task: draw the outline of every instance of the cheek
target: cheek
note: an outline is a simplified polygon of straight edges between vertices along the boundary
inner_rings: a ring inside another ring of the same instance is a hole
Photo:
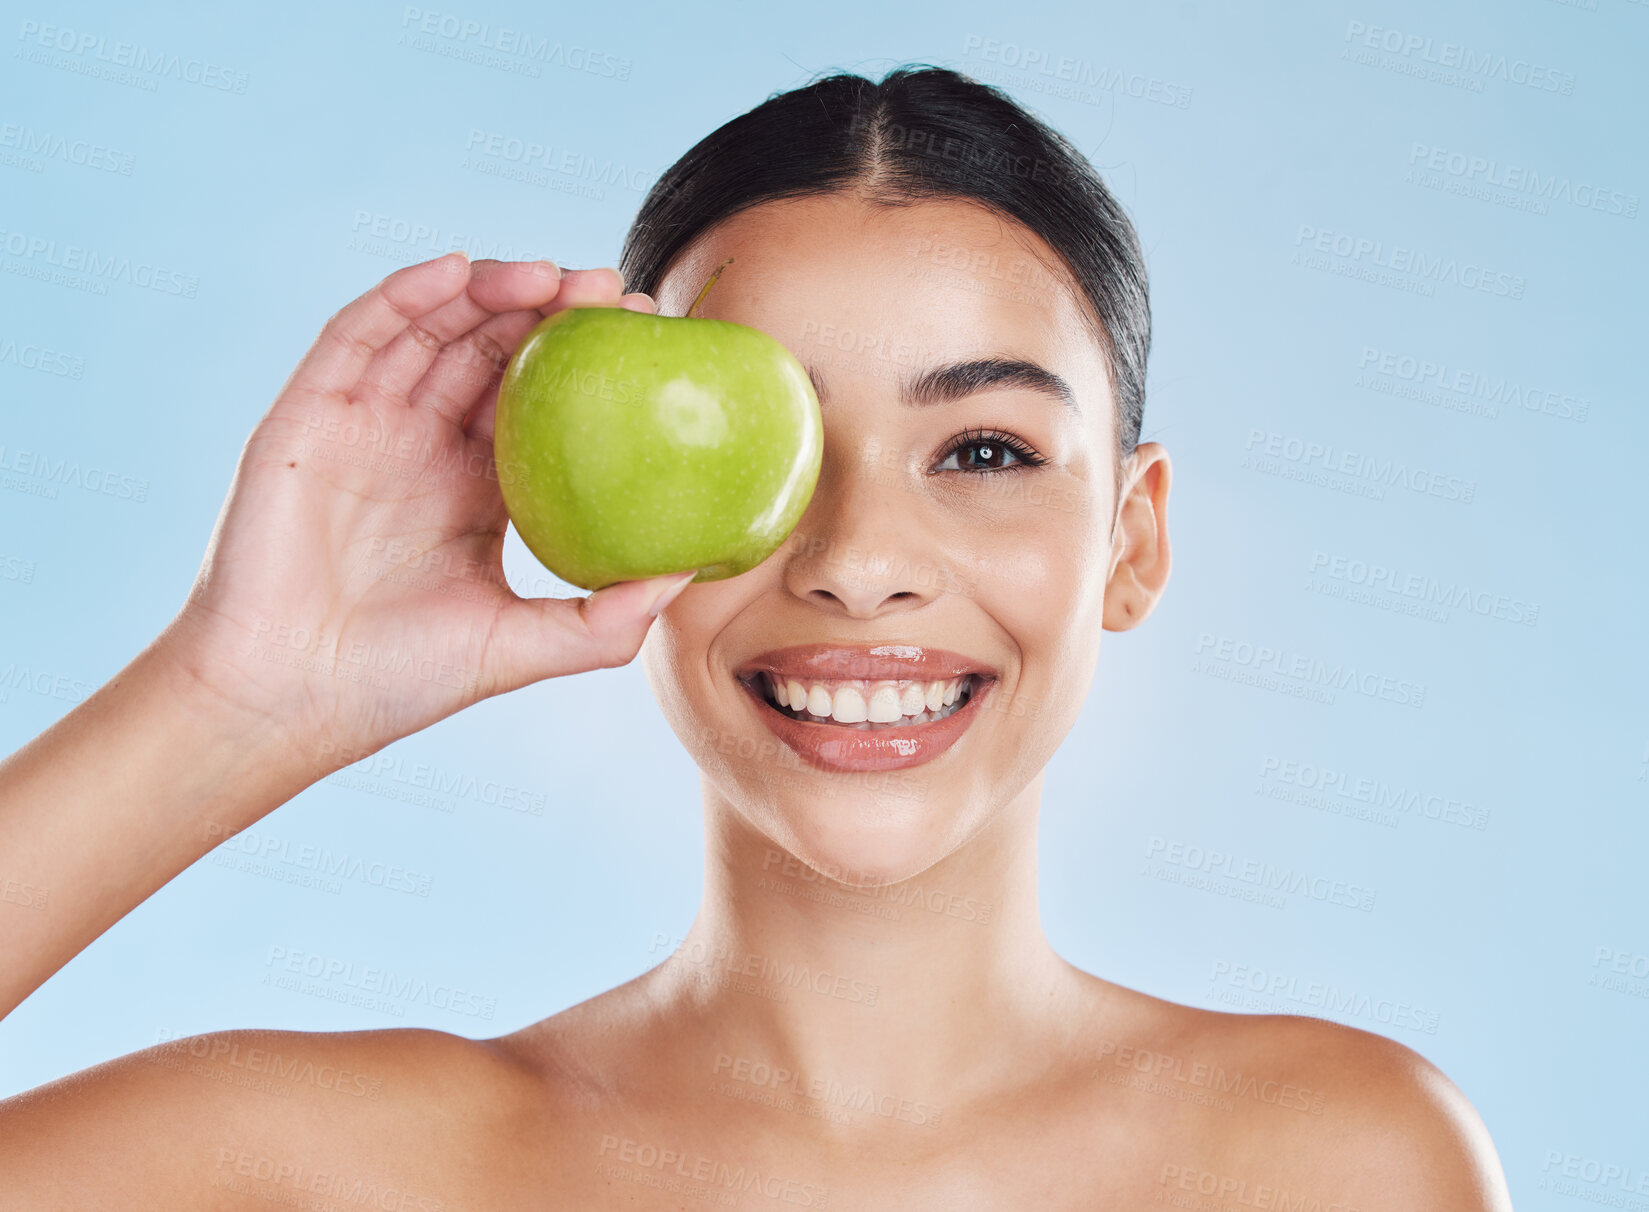
[[[1046,636],[1075,623],[1102,598],[1102,579],[1106,561],[1105,536],[1096,523],[1093,511],[1082,507],[1086,498],[1072,491],[1062,498],[1036,484],[1014,489],[1025,497],[1011,506],[983,509],[960,530],[952,546],[955,559],[966,568],[964,589],[977,585],[977,596],[992,598],[993,611],[1013,635]]]
[[[1039,718],[1050,721],[1079,708],[1098,653],[1109,547],[1092,511],[1055,509],[1052,505],[1028,503],[1012,511],[996,511],[987,524],[970,527],[965,551],[956,552],[966,563],[963,579],[981,610],[995,622],[1016,649],[1021,672],[1018,693],[1039,704]]]
[[[716,755],[736,752],[742,740],[728,729],[728,710],[710,700],[716,689],[708,684],[703,674],[705,640],[680,622],[662,616],[650,629],[639,656],[644,673],[665,722],[697,765],[710,771],[728,759]]]
[[[666,720],[691,753],[708,742],[711,746],[728,727],[729,709],[727,699],[744,694],[726,673],[718,645],[732,620],[747,604],[756,586],[740,577],[728,581],[689,586],[651,626],[639,655],[644,674]]]

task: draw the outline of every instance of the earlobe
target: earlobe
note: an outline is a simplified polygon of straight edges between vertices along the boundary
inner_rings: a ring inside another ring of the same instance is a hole
[[[1167,501],[1171,478],[1171,464],[1166,449],[1155,442],[1138,445],[1125,468],[1126,482],[1113,531],[1113,564],[1107,581],[1101,626],[1110,631],[1128,631],[1148,617],[1165,588],[1171,568],[1171,555],[1166,523]]]

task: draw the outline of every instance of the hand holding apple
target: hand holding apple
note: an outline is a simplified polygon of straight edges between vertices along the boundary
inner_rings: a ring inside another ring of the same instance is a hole
[[[626,663],[634,657],[652,621],[649,610],[681,577],[616,586],[587,598],[522,599],[505,584],[500,558],[508,520],[493,462],[493,397],[504,360],[536,323],[572,308],[652,308],[645,296],[626,296],[613,269],[562,272],[548,263],[475,262],[456,254],[398,270],[333,316],[248,439],[189,599],[158,644],[228,718],[277,726],[290,746],[335,769],[483,698],[549,677]]]

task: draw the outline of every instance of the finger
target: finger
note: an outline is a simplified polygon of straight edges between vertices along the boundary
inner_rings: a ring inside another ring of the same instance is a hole
[[[464,291],[472,269],[463,253],[455,253],[398,270],[332,316],[283,389],[319,395],[344,395],[356,384],[372,359],[412,321],[448,303]]]
[[[639,580],[620,582],[582,598],[552,599],[515,599],[502,607],[489,653],[492,677],[500,694],[551,677],[626,664],[636,656],[652,623],[652,610],[662,610],[691,582],[696,570]]]
[[[447,346],[474,330],[500,312],[524,309],[535,309],[553,299],[560,286],[560,270],[551,262],[507,262],[483,260],[475,262],[467,291],[410,325],[373,358],[362,375],[356,399],[404,405]]]
[[[546,316],[572,306],[617,306],[622,296],[622,279],[616,270],[604,267],[596,269],[564,271],[561,290],[554,300],[539,309]]]
[[[536,307],[493,316],[444,349],[409,398],[412,407],[429,409],[460,427],[486,391],[498,382],[509,358],[525,337],[543,319]]]
[[[655,300],[649,295],[643,292],[638,292],[623,295],[619,305],[627,309],[649,314],[657,314],[657,306]]]

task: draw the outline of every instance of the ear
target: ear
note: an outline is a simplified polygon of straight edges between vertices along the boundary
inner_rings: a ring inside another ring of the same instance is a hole
[[[1171,463],[1166,449],[1156,442],[1140,444],[1123,467],[1123,486],[1112,534],[1113,555],[1105,592],[1102,623],[1105,630],[1120,631],[1130,630],[1148,616],[1165,588],[1170,573],[1171,555],[1166,523],[1166,509],[1171,479]]]

